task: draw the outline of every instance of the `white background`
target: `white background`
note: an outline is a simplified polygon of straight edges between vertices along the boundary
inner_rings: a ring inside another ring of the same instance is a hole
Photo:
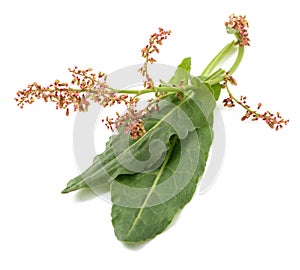
[[[0,109],[1,125],[0,156],[1,160],[0,219],[0,269],[103,269],[107,268],[138,269],[188,268],[193,269],[299,269],[300,233],[299,207],[300,203],[299,148],[299,36],[298,1],[222,1],[88,1],[1,1],[0,8],[1,42],[0,47],[1,104]],[[147,244],[137,247],[130,247],[121,243],[115,238],[110,219],[110,205],[87,191],[64,195],[60,194],[67,181],[78,174],[73,155],[73,134],[74,114],[67,118],[63,113],[54,109],[55,105],[39,102],[20,110],[13,101],[16,91],[35,81],[46,84],[57,78],[68,80],[67,68],[77,65],[83,68],[91,67],[108,73],[122,67],[142,62],[139,50],[146,44],[149,35],[160,26],[172,30],[172,35],[162,48],[158,59],[161,63],[177,65],[183,57],[191,56],[193,61],[193,73],[198,74],[219,49],[230,40],[224,29],[224,22],[232,12],[239,14],[246,14],[250,25],[251,47],[247,48],[244,60],[235,76],[239,86],[232,89],[237,95],[244,94],[254,106],[261,101],[271,111],[279,111],[292,122],[280,132],[271,131],[264,123],[243,123],[239,120],[243,112],[237,108],[231,111],[222,109],[227,138],[225,159],[222,170],[214,186],[204,195],[197,194],[168,230]]]

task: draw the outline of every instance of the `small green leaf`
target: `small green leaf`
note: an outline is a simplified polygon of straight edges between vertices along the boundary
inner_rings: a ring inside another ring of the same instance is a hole
[[[189,72],[190,72],[191,68],[191,57],[186,57],[188,58],[184,58],[181,63],[178,67],[183,69]]]
[[[182,61],[178,66],[173,77],[172,77],[168,83],[169,84],[173,85],[174,84],[176,85],[182,83],[187,86],[190,75],[191,65],[191,59],[189,56],[188,58],[184,58]]]
[[[211,90],[206,84],[202,83],[198,77],[192,77],[191,82],[193,86],[192,87],[194,90],[196,94],[195,95],[194,101],[196,101],[198,105],[201,109],[205,116],[211,127],[213,126],[213,112],[210,108],[214,108],[216,103],[213,94]]]
[[[219,99],[222,87],[222,84],[218,83],[211,86],[211,87],[213,91],[214,96],[216,101]]]

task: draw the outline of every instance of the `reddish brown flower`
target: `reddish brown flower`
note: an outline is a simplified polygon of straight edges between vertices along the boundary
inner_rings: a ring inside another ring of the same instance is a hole
[[[87,93],[99,79],[100,79],[105,75],[101,72],[97,73],[99,74],[92,73],[92,69],[90,68],[86,70],[81,70],[76,67],[73,69],[68,69],[71,73],[73,78],[70,84],[56,80],[51,84],[45,87],[43,87],[39,84],[35,82],[29,85],[26,89],[18,91],[15,99],[19,107],[23,108],[25,104],[31,104],[37,99],[42,99],[46,102],[50,101],[56,103],[56,109],[66,109],[66,115],[69,115],[70,110],[70,106],[73,106],[74,111],[87,111],[88,107],[90,103],[87,98]]]
[[[258,110],[262,107],[262,103],[258,103],[257,108],[257,110],[252,110],[250,106],[247,103],[247,97],[245,96],[241,96],[239,101],[230,93],[229,97],[223,100],[224,106],[229,107],[233,107],[235,106],[235,102],[245,109],[246,111],[244,115],[242,116],[241,120],[244,121],[248,119],[252,121],[256,121],[260,119],[264,121],[269,127],[273,129],[273,127],[276,131],[280,129],[290,121],[288,120],[283,119],[279,112],[278,111],[275,115],[269,111],[263,112],[265,113],[260,113]]]
[[[250,40],[248,37],[248,27],[249,27],[247,19],[246,21],[246,16],[237,16],[233,14],[229,17],[229,21],[225,23],[226,28],[228,33],[233,34],[235,34],[238,40],[238,44],[241,46],[249,46],[250,44]]]
[[[118,131],[123,130],[124,133],[127,134],[129,133],[132,139],[137,139],[145,134],[146,130],[144,126],[144,118],[150,115],[152,111],[159,110],[159,99],[152,99],[148,100],[148,104],[145,108],[138,110],[137,108],[137,104],[139,101],[138,97],[130,97],[130,99],[125,103],[127,108],[125,113],[121,115],[116,111],[116,118],[108,118],[102,119],[102,123],[104,121],[107,128],[113,131],[118,130]]]
[[[167,39],[167,37],[171,34],[170,30],[166,31],[162,28],[160,27],[158,33],[155,33],[150,36],[148,45],[147,45],[141,50],[142,54],[142,57],[145,58],[145,62],[143,66],[138,70],[146,79],[146,81],[144,81],[144,87],[149,89],[153,87],[154,83],[147,71],[147,66],[150,61],[151,64],[157,61],[156,60],[152,55],[154,53],[159,53],[159,51],[158,46],[163,44],[163,40]]]

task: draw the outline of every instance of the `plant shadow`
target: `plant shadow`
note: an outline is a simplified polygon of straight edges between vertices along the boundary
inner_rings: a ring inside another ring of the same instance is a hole
[[[143,248],[151,241],[147,240],[149,241],[138,243],[130,243],[122,242],[123,246],[127,248],[128,249],[135,251],[141,250]]]
[[[105,201],[111,204],[110,197],[110,183],[106,183],[95,187],[92,188],[94,189],[88,188],[87,188],[79,190],[78,191],[75,196],[75,201],[78,202],[83,202],[91,200],[96,198],[100,198]]]

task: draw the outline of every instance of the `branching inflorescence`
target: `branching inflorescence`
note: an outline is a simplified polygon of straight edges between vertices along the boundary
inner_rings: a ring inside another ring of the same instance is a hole
[[[71,82],[67,83],[56,80],[48,86],[44,87],[35,82],[29,85],[26,89],[17,92],[16,102],[19,107],[23,108],[25,104],[31,104],[37,99],[42,99],[46,102],[54,102],[56,105],[56,109],[64,109],[68,116],[72,106],[74,111],[84,112],[87,111],[91,101],[95,102],[104,107],[116,104],[125,104],[127,111],[122,115],[117,112],[115,118],[106,118],[102,120],[111,131],[123,129],[125,133],[129,133],[132,138],[136,139],[142,136],[146,133],[143,118],[148,115],[154,110],[159,110],[159,99],[174,93],[180,100],[182,97],[183,85],[174,85],[167,87],[159,85],[155,86],[154,82],[148,73],[148,65],[157,61],[153,56],[154,53],[159,53],[159,48],[172,32],[159,28],[157,33],[152,34],[149,39],[149,43],[141,50],[145,62],[142,67],[138,70],[145,78],[144,85],[144,89],[136,90],[112,89],[107,82],[107,76],[104,72],[93,73],[92,69],[81,70],[76,67],[69,70],[73,78]],[[266,122],[268,126],[277,130],[287,124],[289,120],[284,120],[279,113],[272,113],[268,111],[262,113],[258,112],[261,106],[260,102],[256,110],[252,110],[246,102],[246,97],[243,96],[239,99],[233,96],[229,88],[228,84],[237,85],[236,81],[232,76],[239,65],[243,56],[245,46],[249,46],[248,28],[249,26],[245,16],[237,16],[233,14],[225,24],[227,32],[234,35],[236,39],[234,42],[227,44],[206,68],[202,75],[205,83],[212,87],[220,83],[222,88],[227,90],[228,97],[223,100],[224,107],[233,107],[237,104],[247,111],[242,118],[243,121],[250,118],[253,122],[260,119]],[[221,69],[215,71],[216,66],[229,54],[234,46],[238,46],[238,55],[232,67],[226,72]],[[148,100],[148,105],[143,110],[136,110],[140,94],[151,93],[156,93],[153,99]]]
[[[31,104],[37,99],[42,99],[46,102],[50,101],[56,103],[56,109],[66,109],[66,115],[69,115],[70,106],[73,106],[74,111],[81,111],[79,112],[87,111],[90,104],[87,95],[94,86],[101,78],[105,77],[104,73],[100,72],[98,74],[92,73],[92,68],[85,70],[81,70],[76,67],[73,69],[69,69],[69,71],[72,75],[73,78],[70,84],[56,80],[51,84],[49,86],[43,87],[39,84],[35,82],[29,85],[26,89],[17,92],[17,97],[15,98],[17,105],[23,108],[25,104]]]
[[[159,53],[159,51],[158,46],[162,45],[164,40],[171,34],[170,30],[166,31],[162,28],[160,26],[158,34],[157,32],[151,35],[149,39],[149,43],[141,50],[142,54],[142,56],[145,60],[145,62],[143,66],[138,70],[146,79],[144,82],[144,87],[148,89],[154,87],[154,83],[148,73],[148,63],[152,64],[153,63],[158,61],[151,55],[154,53]]]
[[[224,81],[221,87],[227,89],[228,97],[223,100],[224,106],[232,108],[237,104],[247,111],[241,119],[243,122],[247,119],[251,119],[252,121],[256,121],[260,119],[266,122],[269,127],[277,131],[290,121],[283,119],[279,112],[273,113],[266,111],[262,113],[258,111],[262,108],[262,103],[258,103],[256,111],[254,110],[246,103],[247,96],[241,96],[240,99],[235,98],[229,89],[228,84],[237,85],[236,81],[233,77],[229,75],[232,72],[228,71],[224,77]],[[240,50],[245,46],[250,46],[248,35],[248,28],[249,26],[245,16],[237,16],[233,14],[229,17],[229,21],[224,23],[229,34],[230,33],[235,35],[237,39],[236,44],[239,44]]]

